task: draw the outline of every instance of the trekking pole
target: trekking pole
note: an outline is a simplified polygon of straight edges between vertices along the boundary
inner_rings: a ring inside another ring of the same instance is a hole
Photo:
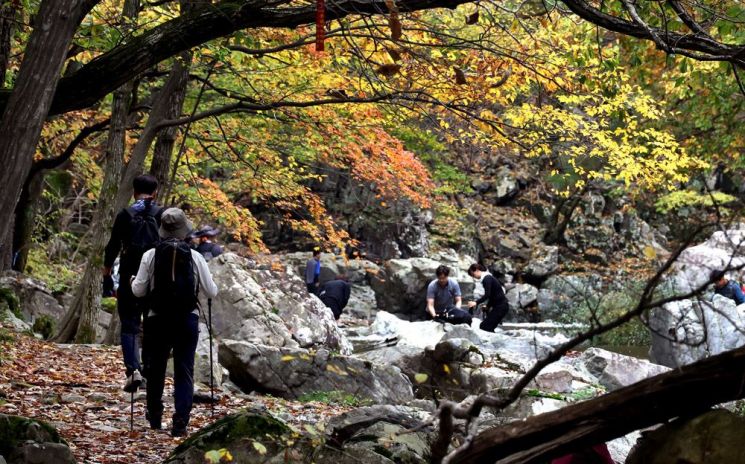
[[[212,300],[208,298],[208,321],[209,345],[210,375],[211,411],[211,417],[215,416],[214,415],[214,385],[213,350],[212,320],[212,310],[211,308],[212,304]]]

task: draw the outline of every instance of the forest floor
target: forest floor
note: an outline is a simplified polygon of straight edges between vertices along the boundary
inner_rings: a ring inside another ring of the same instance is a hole
[[[165,408],[163,430],[150,430],[145,419],[145,392],[137,393],[134,405],[134,427],[130,432],[130,395],[122,391],[124,375],[119,347],[95,345],[63,345],[42,341],[26,335],[9,332],[0,325],[0,406],[0,413],[29,417],[46,421],[55,427],[68,443],[79,463],[103,464],[126,463],[161,463],[183,439],[172,438],[169,433],[170,420],[166,420],[172,410],[172,384],[168,378],[164,396]],[[263,408],[286,419],[293,425],[317,423],[348,409],[317,402],[294,402],[268,396],[234,395],[221,392],[212,417],[210,404],[194,404],[189,429],[192,433],[225,415],[245,407]]]

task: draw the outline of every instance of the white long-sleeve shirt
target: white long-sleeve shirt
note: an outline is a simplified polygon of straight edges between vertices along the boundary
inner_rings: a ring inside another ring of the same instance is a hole
[[[154,261],[155,249],[151,249],[144,253],[136,276],[131,285],[133,294],[137,297],[142,297],[147,294],[148,288],[152,290],[154,283],[152,276],[154,271]],[[212,298],[217,295],[218,289],[212,277],[204,257],[199,253],[194,250],[191,250],[192,261],[194,265],[196,281],[198,282],[200,292],[208,298]]]

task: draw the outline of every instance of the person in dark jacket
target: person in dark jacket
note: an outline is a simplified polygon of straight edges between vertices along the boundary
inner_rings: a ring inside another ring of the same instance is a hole
[[[321,267],[320,263],[321,253],[320,249],[313,249],[312,258],[306,263],[305,278],[308,294],[316,294],[320,283],[320,273]]]
[[[475,262],[468,268],[468,274],[473,278],[481,281],[485,292],[483,296],[475,301],[470,301],[468,304],[469,309],[474,308],[480,304],[486,302],[487,314],[485,320],[481,322],[480,327],[483,330],[493,332],[496,327],[501,323],[508,311],[508,303],[500,282],[486,270],[484,266]]]
[[[212,228],[211,226],[204,226],[192,235],[198,242],[198,243],[195,249],[208,261],[215,257],[216,257],[223,253],[222,247],[212,240],[219,234],[219,229]]]
[[[156,179],[149,175],[140,175],[133,180],[134,202],[131,206],[120,211],[115,219],[110,239],[105,249],[103,275],[105,282],[111,277],[111,270],[117,256],[121,251],[119,271],[119,286],[117,292],[117,310],[121,325],[121,344],[127,379],[124,388],[128,392],[134,391],[142,384],[141,365],[139,354],[138,341],[142,316],[145,309],[143,302],[139,301],[132,293],[130,280],[137,273],[143,253],[154,246],[158,240],[158,231],[162,209],[155,202],[158,184]]]
[[[712,272],[710,279],[714,284],[716,293],[731,299],[738,305],[745,303],[745,294],[744,294],[741,286],[736,282],[727,279],[724,271],[716,270]]]
[[[318,295],[320,299],[326,306],[332,310],[334,317],[338,320],[343,310],[347,305],[350,297],[351,287],[345,275],[338,275],[335,280],[328,281],[320,287],[320,291]]]

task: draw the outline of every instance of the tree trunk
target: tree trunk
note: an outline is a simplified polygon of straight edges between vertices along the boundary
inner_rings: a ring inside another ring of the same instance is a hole
[[[645,380],[594,399],[586,401],[551,412],[484,431],[476,435],[468,448],[451,456],[445,461],[451,464],[462,463],[479,463],[522,464],[544,462],[561,455],[616,438],[636,430],[654,425],[675,417],[695,415],[715,405],[745,397],[745,348],[739,348]]]
[[[13,242],[13,250],[12,269],[23,273],[27,263],[31,239],[34,228],[38,203],[41,198],[43,191],[44,171],[38,171],[30,173],[23,187],[22,192],[17,205],[14,217]]]
[[[11,42],[15,28],[17,19],[17,7],[13,2],[4,3],[0,8],[0,88],[4,87],[5,79],[10,60],[11,52]]]
[[[55,340],[59,342],[95,343],[100,305],[101,285],[103,261],[103,253],[116,212],[114,205],[120,181],[124,157],[126,128],[130,105],[133,83],[129,82],[115,92],[112,105],[112,114],[106,149],[105,175],[91,227],[99,233],[92,234],[92,239],[83,276],[77,287],[73,301],[61,323]],[[136,2],[140,0],[128,0],[127,3]],[[115,313],[111,319],[118,319]]]
[[[166,82],[156,98],[146,124],[133,150],[121,180],[121,185],[116,200],[116,211],[125,207],[133,193],[132,183],[135,177],[142,173],[145,160],[150,147],[155,138],[162,129],[160,123],[167,119],[166,116],[171,108],[174,93],[182,86],[184,70],[182,65],[177,60],[174,64]]]
[[[165,192],[169,176],[172,155],[178,131],[178,127],[169,127],[160,131],[156,140],[151,165],[150,172],[158,181],[160,192]],[[187,91],[188,77],[192,53],[184,52],[179,57],[174,64],[171,72],[176,80],[174,88],[166,103],[165,119],[176,119],[181,115],[185,98]],[[166,203],[167,199],[162,197],[162,203]]]
[[[0,174],[0,183],[3,187],[3,194],[0,198],[0,270],[9,269],[12,249],[13,218],[17,202],[33,161],[33,157],[43,124],[49,112],[67,51],[75,30],[95,2],[83,0],[45,0],[41,4],[16,82],[0,121],[0,162],[3,168]]]
[[[120,184],[125,148],[125,138],[134,82],[130,81],[116,91],[113,98],[111,119],[106,150],[105,174],[91,227],[99,232],[94,234],[83,276],[78,286],[72,303],[61,323],[54,341],[65,342],[92,343],[96,341],[96,331],[99,318],[103,261],[103,252],[109,236],[108,232],[112,227],[116,211],[115,202]],[[136,19],[139,11],[139,0],[126,0],[123,9],[123,18]],[[119,318],[114,313],[111,320]]]

